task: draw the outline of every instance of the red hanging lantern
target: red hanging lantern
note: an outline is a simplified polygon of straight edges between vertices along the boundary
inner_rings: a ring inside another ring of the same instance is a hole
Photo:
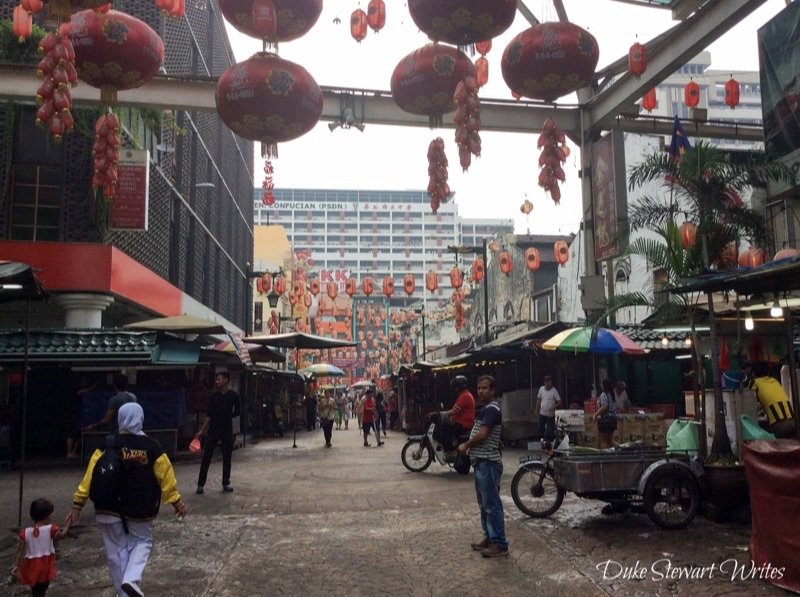
[[[438,277],[437,273],[431,270],[426,273],[426,289],[430,292],[435,292],[438,288]]]
[[[509,275],[513,272],[513,265],[512,258],[511,254],[507,251],[501,251],[498,258],[499,260],[499,268],[502,273]]]
[[[569,248],[567,243],[563,240],[559,240],[554,243],[554,259],[559,265],[563,265],[567,263],[569,259]]]
[[[800,256],[800,250],[796,248],[791,247],[787,247],[778,251],[773,258],[773,261],[777,261],[783,259],[791,258]]]
[[[389,299],[394,293],[394,280],[390,276],[386,276],[383,281],[382,289],[385,296]]]
[[[549,102],[589,85],[599,58],[599,48],[596,40],[589,32],[569,22],[537,24],[515,36],[504,51],[501,64],[503,76],[509,88],[519,95]]]
[[[286,281],[283,276],[279,275],[274,278],[274,288],[275,292],[279,295],[283,295],[286,290]]]
[[[19,43],[22,43],[31,36],[32,32],[33,21],[32,16],[22,5],[19,5],[14,8],[12,22],[12,30]]]
[[[485,276],[485,265],[482,257],[476,257],[473,261],[471,267],[471,275],[472,279],[476,282],[482,282]]]
[[[455,265],[451,270],[449,274],[450,282],[452,288],[456,289],[460,289],[463,284],[463,274],[460,269]]]
[[[429,44],[409,54],[398,63],[391,76],[391,90],[394,101],[402,110],[413,114],[428,115],[432,124],[440,124],[443,115],[456,110],[456,105],[453,98],[458,83],[466,77],[476,75],[475,67],[470,59],[461,51],[445,45]]]
[[[352,13],[350,19],[350,27],[351,35],[357,42],[361,42],[366,37],[368,29],[367,19],[367,15],[363,10],[359,8]]]
[[[356,293],[357,287],[356,278],[347,278],[345,285],[345,292],[348,296],[352,297]]]
[[[64,24],[63,29],[70,39],[75,49],[75,64],[81,80],[94,87],[100,88],[102,104],[113,105],[117,102],[117,91],[137,88],[145,84],[157,74],[164,60],[164,45],[157,33],[144,22],[123,12],[112,10],[102,13],[91,10],[84,10],[73,15],[69,23]]]
[[[310,291],[313,296],[317,296],[319,293],[321,289],[320,280],[316,278],[310,281],[309,285]]]
[[[657,107],[657,97],[655,88],[652,88],[645,93],[642,99],[642,108],[649,112],[650,112]]]
[[[21,0],[21,5],[25,10],[27,12],[31,14],[35,14],[41,11],[43,7],[43,0]]]
[[[755,247],[749,247],[739,254],[738,262],[739,266],[749,268],[761,266],[766,262],[766,253],[763,249]]]
[[[477,52],[483,56],[489,53],[492,47],[492,39],[485,39],[487,40],[480,41],[475,43],[475,48]]]
[[[311,307],[312,303],[313,303],[313,299],[312,295],[308,292],[307,291],[304,295],[304,304],[307,308]]]
[[[246,35],[265,40],[271,43],[288,42],[303,36],[314,26],[322,12],[323,0],[268,0],[274,5],[275,21],[275,29],[274,33],[267,35],[262,34],[263,28],[258,27],[254,20],[254,14],[258,11],[253,5],[264,0],[219,0],[219,7],[225,19],[235,28]]]
[[[405,293],[410,296],[414,293],[415,289],[415,280],[413,274],[405,274],[403,284]]]
[[[682,223],[679,228],[679,233],[682,245],[685,250],[693,246],[696,240],[697,228],[696,224],[687,220]]]
[[[331,281],[327,283],[326,290],[327,295],[331,300],[335,300],[338,295],[338,285],[335,281]]]
[[[364,295],[369,296],[373,293],[374,289],[374,281],[369,276],[362,281],[362,291]]]
[[[530,247],[526,249],[524,254],[525,258],[526,266],[529,270],[534,272],[539,270],[541,265],[541,257],[539,249],[535,247]]]
[[[306,291],[306,283],[302,280],[297,279],[293,281],[293,285],[292,294],[297,297],[301,297]]]
[[[259,277],[256,281],[256,289],[259,294],[264,294],[265,290],[264,292],[263,279]]]
[[[740,87],[738,82],[732,77],[725,83],[725,92],[724,103],[734,109],[739,104],[740,96]]]
[[[274,144],[291,140],[301,136],[312,129],[318,121],[322,112],[323,102],[322,92],[313,77],[301,66],[272,54],[261,52],[227,69],[219,78],[216,93],[217,110],[224,123],[236,134],[246,139],[258,141],[267,146],[267,155],[275,155]]]
[[[272,290],[273,282],[273,276],[267,272],[262,275],[261,280],[264,293],[268,293]]]
[[[415,24],[432,39],[458,46],[464,46],[498,36],[512,25],[517,9],[517,0],[446,0],[409,0],[408,9]]]
[[[629,63],[628,68],[629,72],[635,76],[639,76],[645,72],[647,64],[646,51],[646,47],[637,41],[637,42],[633,44],[629,50]]]
[[[367,22],[370,28],[377,33],[385,26],[386,18],[386,8],[384,0],[370,0],[367,11]]]
[[[695,108],[699,104],[700,98],[700,88],[698,84],[692,80],[684,86],[684,101],[686,106],[690,108]]]

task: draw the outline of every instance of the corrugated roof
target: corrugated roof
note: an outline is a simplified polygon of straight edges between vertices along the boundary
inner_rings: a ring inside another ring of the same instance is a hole
[[[102,360],[150,360],[152,351],[156,343],[156,332],[115,331],[111,330],[58,330],[44,331],[36,330],[29,333],[28,359],[34,361]],[[21,330],[12,332],[0,332],[0,362],[20,361],[24,359],[25,347],[25,334]]]

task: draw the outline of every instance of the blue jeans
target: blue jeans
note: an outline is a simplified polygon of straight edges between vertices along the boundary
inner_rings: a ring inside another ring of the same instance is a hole
[[[499,489],[503,466],[501,462],[482,460],[474,464],[474,473],[477,501],[480,509],[481,525],[484,535],[490,543],[496,544],[503,549],[508,549],[508,541],[505,534],[503,505],[500,498]]]

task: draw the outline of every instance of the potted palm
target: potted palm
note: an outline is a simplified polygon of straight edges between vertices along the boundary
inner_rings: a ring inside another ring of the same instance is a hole
[[[648,156],[629,170],[629,188],[633,190],[648,184],[665,181],[669,196],[645,196],[629,209],[628,225],[635,239],[629,245],[629,253],[643,256],[666,274],[665,290],[677,286],[683,281],[709,271],[735,266],[738,241],[744,239],[757,246],[766,247],[767,233],[763,216],[745,203],[740,197],[753,187],[765,187],[770,180],[794,184],[795,174],[776,158],[762,152],[748,152],[736,157],[705,142],[700,142],[678,155],[659,152]],[[706,462],[708,474],[707,496],[711,499],[733,498],[731,489],[744,478],[742,469],[732,481],[730,469],[721,473],[718,487],[716,469],[721,465],[727,470],[736,464],[725,422],[724,407],[719,365],[719,348],[712,295],[705,296],[708,304],[714,398],[714,435]],[[665,309],[688,318],[696,340],[694,329],[695,297],[670,294]],[[609,306],[611,310],[633,305],[653,305],[653,300],[639,293],[615,297]],[[696,388],[703,387],[698,377],[702,365],[695,340],[691,345]],[[700,399],[696,390],[696,406]]]

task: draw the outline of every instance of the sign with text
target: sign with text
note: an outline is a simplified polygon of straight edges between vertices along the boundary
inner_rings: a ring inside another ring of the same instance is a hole
[[[622,134],[615,131],[593,143],[591,150],[592,193],[595,260],[600,261],[614,257],[619,254],[625,245],[623,220],[627,217],[627,205],[624,146],[624,138]]]
[[[118,179],[115,196],[110,207],[111,230],[137,230],[146,231],[148,226],[149,178],[149,154],[148,150],[130,149],[121,149],[119,161],[117,165]]]
[[[241,334],[228,331],[228,335],[243,365],[248,366],[252,366],[253,364],[250,354],[242,338]]]

